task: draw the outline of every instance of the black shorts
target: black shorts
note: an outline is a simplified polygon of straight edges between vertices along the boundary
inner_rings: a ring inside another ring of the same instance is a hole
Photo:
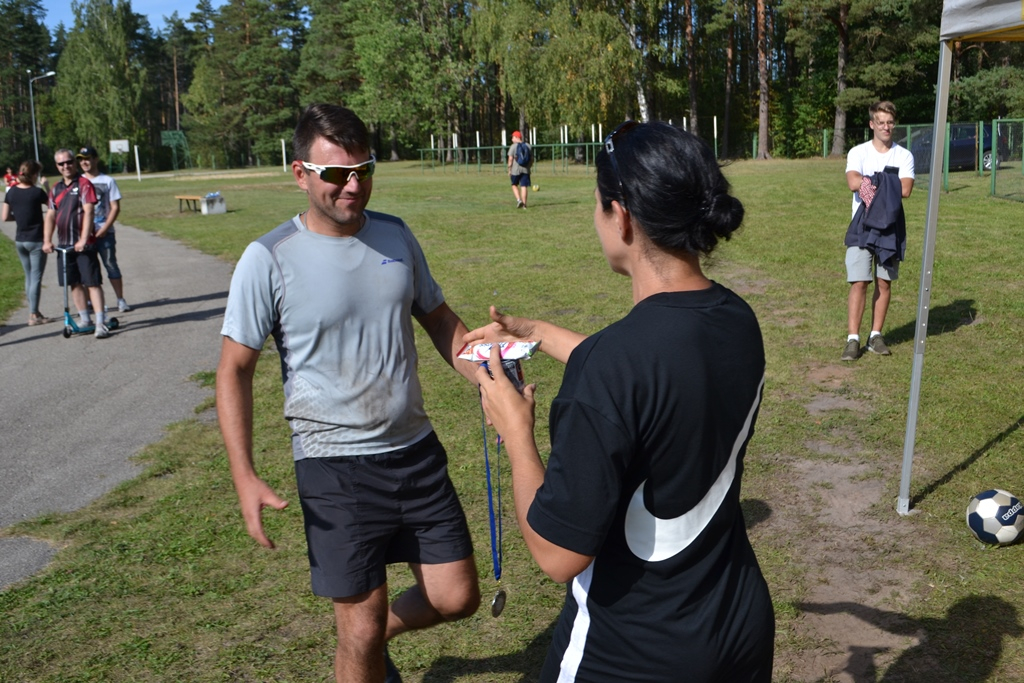
[[[447,455],[436,435],[432,433],[416,444],[401,450],[377,455],[302,459],[295,462],[299,495],[304,517],[313,592],[320,596],[338,598],[356,596],[386,583],[386,565],[393,563],[441,564],[468,558],[473,552],[466,518],[447,471]]]
[[[86,287],[102,286],[102,277],[98,252],[94,248],[90,248],[78,253],[72,249],[66,252],[67,262],[67,280],[69,286],[82,285]],[[57,270],[58,280],[58,285],[64,287],[64,254],[58,253],[59,261]]]

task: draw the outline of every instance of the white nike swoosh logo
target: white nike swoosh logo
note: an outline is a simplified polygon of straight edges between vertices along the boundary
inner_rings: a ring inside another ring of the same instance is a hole
[[[761,399],[761,391],[766,380],[762,377],[746,420],[736,439],[729,459],[721,473],[700,502],[690,510],[677,517],[669,519],[657,518],[646,509],[643,499],[643,493],[647,480],[640,484],[631,499],[626,513],[624,529],[628,546],[635,556],[644,561],[658,562],[671,558],[689,546],[706,527],[719,509],[734,481],[738,455],[750,432],[754,416]]]

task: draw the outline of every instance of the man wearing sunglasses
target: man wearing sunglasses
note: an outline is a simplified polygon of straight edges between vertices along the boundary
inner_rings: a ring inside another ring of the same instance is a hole
[[[95,313],[95,338],[107,338],[110,333],[105,323],[104,298],[98,252],[95,247],[95,235],[93,229],[93,218],[97,199],[92,183],[79,173],[73,151],[60,148],[55,154],[55,162],[62,179],[50,189],[49,209],[44,218],[44,253],[54,252],[54,233],[57,246],[70,249],[62,259],[62,263],[58,270],[58,283],[63,286],[66,278],[72,290],[72,298],[84,327],[92,323],[86,300],[86,287]]]
[[[446,469],[446,455],[426,416],[418,377],[413,318],[421,325],[444,360],[475,385],[474,364],[456,359],[467,327],[447,305],[410,228],[398,217],[365,210],[371,194],[375,164],[366,127],[352,111],[336,105],[313,104],[302,113],[293,137],[293,177],[308,199],[307,209],[248,246],[232,278],[223,328],[222,354],[217,376],[218,415],[241,508],[250,535],[265,548],[275,547],[262,528],[261,513],[264,506],[279,510],[288,505],[255,472],[252,449],[253,374],[266,337],[273,336],[280,355],[300,503],[303,510],[314,594],[332,598],[338,635],[335,663],[336,681],[397,683],[402,680],[386,655],[385,642],[401,633],[472,615],[479,605],[479,590],[468,525]],[[417,583],[389,605],[386,564],[407,562]]]

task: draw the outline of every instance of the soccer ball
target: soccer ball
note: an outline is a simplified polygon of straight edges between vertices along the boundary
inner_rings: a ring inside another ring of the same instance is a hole
[[[532,188],[534,192],[538,192],[539,190],[539,185],[533,185]]]
[[[971,499],[966,511],[966,521],[971,531],[978,540],[989,544],[1008,545],[1016,541],[1024,529],[1024,515],[1021,501],[1013,495],[1003,490],[993,489],[978,494]]]

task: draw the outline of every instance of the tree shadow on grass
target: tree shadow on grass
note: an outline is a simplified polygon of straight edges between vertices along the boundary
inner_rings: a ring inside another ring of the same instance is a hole
[[[802,611],[825,615],[847,613],[888,633],[917,638],[920,642],[901,653],[879,678],[874,656],[887,650],[883,648],[851,645],[848,649],[849,657],[843,671],[850,674],[855,683],[918,683],[925,680],[934,683],[979,683],[989,680],[1002,654],[1004,637],[1019,637],[1024,634],[1016,608],[998,596],[968,596],[953,604],[944,618],[914,618],[898,613],[850,602],[828,603],[797,603],[796,607]]]
[[[994,447],[1013,434],[1024,425],[1024,414],[999,434],[994,437],[964,460],[951,469],[944,475],[930,484],[911,499],[911,507],[915,507],[937,490],[951,481],[960,473],[966,470],[974,463]]]
[[[477,659],[454,657],[441,657],[434,661],[422,678],[423,683],[450,683],[469,675],[485,676],[488,674],[521,673],[517,683],[530,683],[539,680],[540,673],[551,642],[556,622],[552,622],[545,631],[534,638],[524,649],[513,653]]]
[[[928,317],[928,337],[955,331],[960,327],[973,324],[977,316],[974,299],[959,299],[951,303],[931,308]],[[916,318],[899,327],[886,332],[885,339],[889,346],[914,341],[917,324]]]

